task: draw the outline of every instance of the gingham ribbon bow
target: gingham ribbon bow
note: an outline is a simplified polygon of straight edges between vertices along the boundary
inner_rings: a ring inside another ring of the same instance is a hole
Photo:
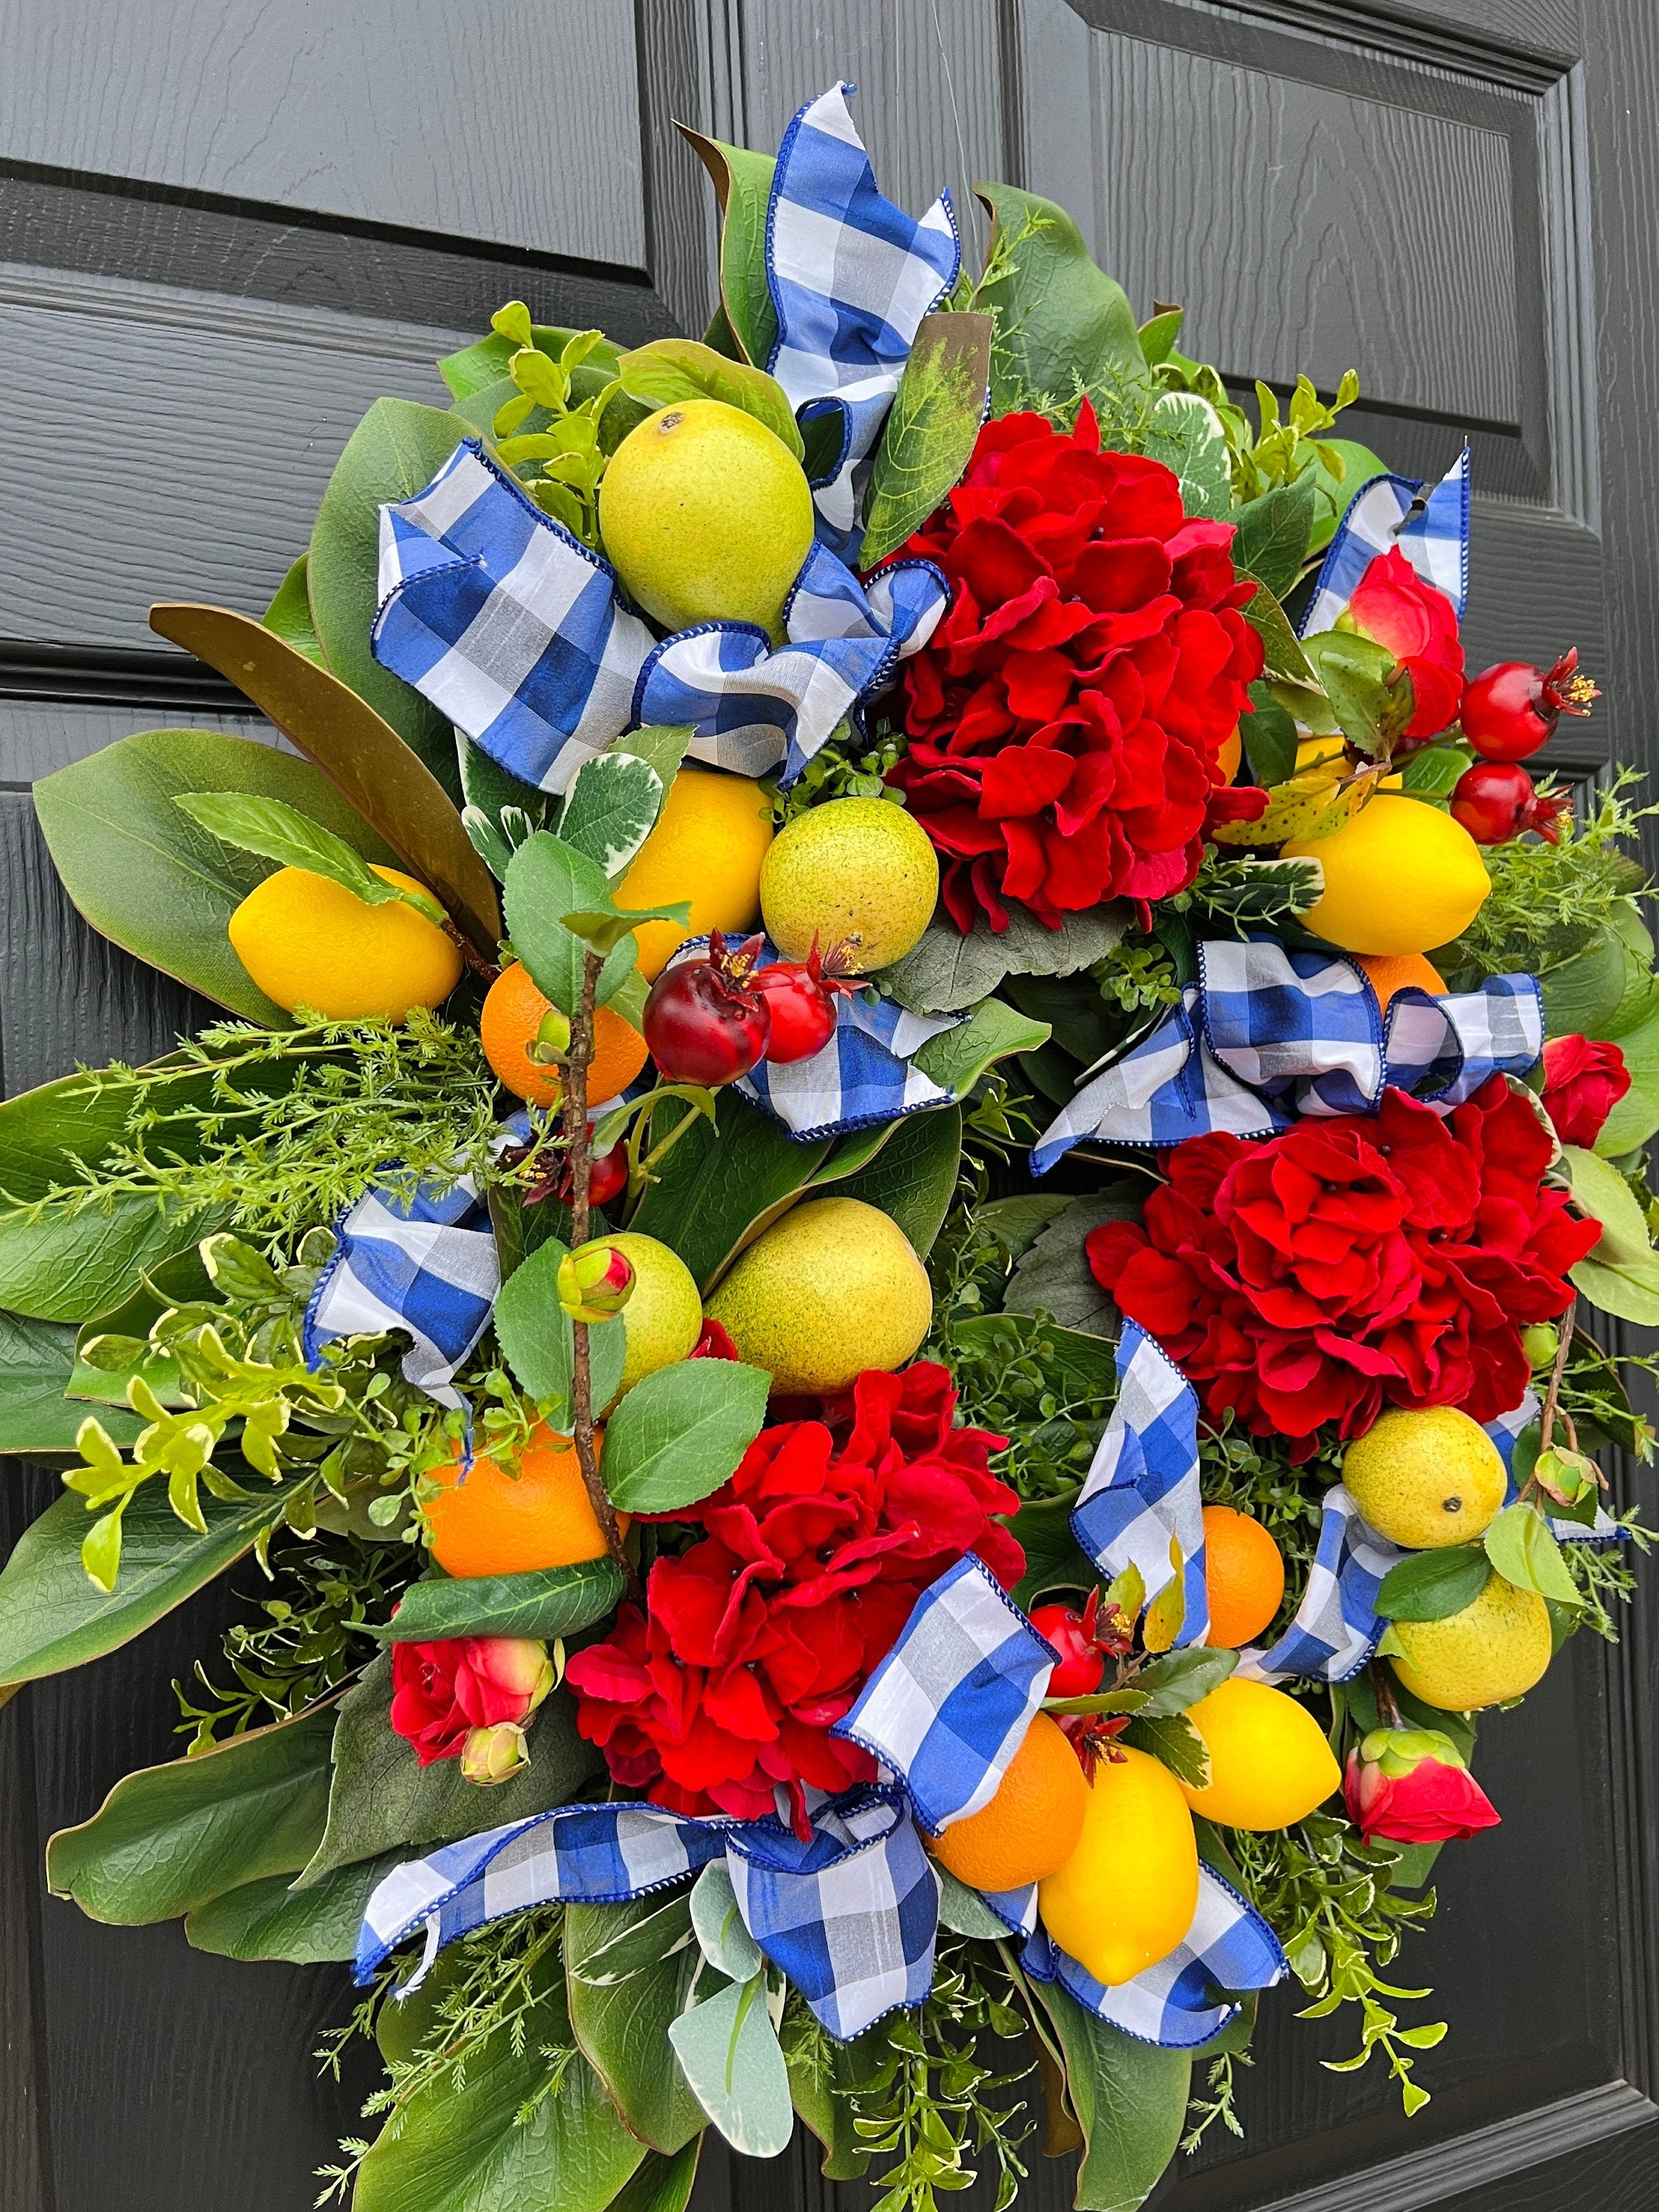
[[[1157,1599],[1176,1574],[1182,1577],[1184,1609],[1176,1645],[1202,1642],[1208,1627],[1197,1435],[1198,1402],[1190,1385],[1152,1339],[1132,1322],[1125,1322],[1116,1353],[1120,1394],[1070,1518],[1079,1544],[1108,1582],[1133,1565],[1139,1571],[1149,1598]],[[1341,1682],[1361,1670],[1374,1654],[1385,1627],[1374,1606],[1383,1576],[1408,1553],[1368,1527],[1347,1491],[1339,1484],[1325,1493],[1316,1559],[1292,1622],[1272,1649],[1242,1651],[1237,1674],[1268,1683],[1295,1678]],[[1529,1390],[1516,1410],[1486,1426],[1508,1467],[1518,1437],[1539,1415],[1539,1400]],[[1621,1532],[1609,1516],[1599,1510],[1595,1528],[1556,1518],[1550,1525],[1561,1540],[1614,1541]]]
[[[1032,1171],[1041,1176],[1079,1140],[1161,1148],[1218,1130],[1243,1137],[1273,1134],[1300,1117],[1364,1114],[1375,1109],[1385,1087],[1396,1087],[1443,1112],[1472,1096],[1494,1072],[1522,1075],[1535,1063],[1542,1047],[1542,1005],[1535,978],[1520,974],[1492,977],[1473,993],[1437,997],[1411,987],[1395,994],[1384,1015],[1369,979],[1356,962],[1339,955],[1290,951],[1274,939],[1206,941],[1198,947],[1198,981],[1184,991],[1182,1003],[1149,1036],[1080,1090],[1032,1148]]]
[[[1372,478],[1352,496],[1328,548],[1299,633],[1305,638],[1333,629],[1372,560],[1397,547],[1421,578],[1449,598],[1461,622],[1467,603],[1470,512],[1470,453],[1467,446],[1445,477],[1434,485],[1389,474]]]
[[[830,2034],[848,2040],[893,2009],[920,2005],[931,1988],[940,1886],[916,1823],[935,1833],[989,1802],[1042,1698],[1056,1656],[971,1554],[923,1593],[902,1634],[836,1731],[868,1747],[896,1778],[817,1802],[806,1838],[781,1820],[691,1819],[641,1803],[565,1807],[446,1847],[386,1876],[370,1898],[357,1947],[356,1975],[366,1981],[396,1946],[425,1924],[428,1962],[443,1945],[500,1916],[555,1899],[618,1902],[674,1885],[724,1852],[741,1917],[760,1950],[788,1975]],[[988,1900],[1007,1927],[1026,1936],[1028,1962],[1145,2040],[1194,2045],[1216,2031],[1234,2008],[1215,1991],[1262,1986],[1283,1970],[1283,1957],[1264,1924],[1222,1884],[1204,1884],[1192,1937],[1170,1961],[1119,1990],[1103,1991],[1040,1935],[1033,1890]]]

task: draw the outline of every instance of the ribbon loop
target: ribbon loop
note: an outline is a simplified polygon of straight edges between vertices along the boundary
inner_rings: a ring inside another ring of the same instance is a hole
[[[1182,1610],[1174,1646],[1203,1642],[1209,1625],[1197,1439],[1198,1402],[1189,1383],[1148,1334],[1126,1319],[1115,1355],[1119,1395],[1070,1518],[1077,1540],[1108,1583],[1132,1565],[1139,1571],[1150,1601],[1178,1577],[1182,1583]]]
[[[1328,550],[1300,633],[1305,638],[1333,629],[1372,560],[1396,547],[1424,580],[1449,598],[1461,622],[1467,605],[1470,508],[1470,453],[1467,445],[1448,473],[1435,485],[1393,475],[1376,477],[1358,490],[1343,515]]]

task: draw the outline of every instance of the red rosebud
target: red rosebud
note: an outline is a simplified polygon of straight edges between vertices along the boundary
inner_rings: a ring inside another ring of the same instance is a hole
[[[1465,1838],[1500,1822],[1500,1816],[1474,1779],[1451,1739],[1437,1730],[1381,1728],[1370,1733],[1349,1756],[1343,1788],[1347,1813],[1368,1843],[1376,1837],[1412,1845]]]
[[[1418,740],[1444,731],[1457,716],[1462,696],[1464,659],[1455,607],[1446,595],[1425,581],[1397,546],[1371,561],[1351,597],[1347,611],[1355,629],[1389,651],[1411,678],[1414,706],[1403,736]]]
[[[711,1358],[735,1362],[739,1360],[738,1351],[730,1334],[718,1320],[706,1316],[696,1341],[687,1357],[692,1358]]]
[[[392,1729],[414,1745],[421,1765],[461,1756],[472,1731],[507,1723],[522,1724],[550,1692],[555,1674],[544,1643],[531,1638],[469,1638],[420,1643],[395,1642],[392,1659],[393,1693],[389,1716]]]
[[[1541,1102],[1562,1144],[1592,1149],[1611,1111],[1630,1089],[1632,1079],[1619,1044],[1587,1039],[1579,1034],[1547,1041],[1543,1048],[1544,1085]]]

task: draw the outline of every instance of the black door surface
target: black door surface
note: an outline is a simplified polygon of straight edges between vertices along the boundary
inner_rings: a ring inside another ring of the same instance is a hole
[[[846,76],[884,188],[912,206],[998,174],[1064,201],[1137,304],[1184,302],[1188,344],[1241,381],[1361,374],[1352,431],[1413,473],[1439,472],[1469,435],[1477,483],[1469,641],[1474,664],[1577,643],[1607,696],[1569,763],[1587,775],[1611,757],[1658,765],[1647,708],[1659,695],[1658,7],[1646,0],[3,0],[0,19],[0,369],[7,399],[0,504],[0,1051],[9,1093],[108,1057],[145,1058],[204,1010],[92,936],[65,904],[32,820],[30,780],[136,728],[183,724],[259,732],[244,707],[149,635],[150,599],[203,599],[258,611],[281,578],[349,428],[378,393],[443,401],[429,364],[517,295],[543,318],[631,340],[702,325],[712,295],[713,210],[671,118],[769,149],[799,102]],[[1418,2069],[1435,2101],[1407,2124],[1385,2078],[1321,2070],[1354,2045],[1349,2022],[1300,2023],[1291,1994],[1270,1999],[1240,2105],[1248,2132],[1180,2162],[1155,2201],[1181,2212],[1486,2212],[1659,2206],[1659,2111],[1655,2111],[1656,1613],[1652,1577],[1620,1650],[1582,1638],[1535,1698],[1482,1729],[1483,1778],[1507,1813],[1502,1829],[1442,1860],[1441,1917],[1400,1962],[1451,2030]],[[302,2212],[362,2089],[319,2080],[309,2052],[347,2000],[337,1972],[232,1964],[187,1950],[179,1928],[100,1929],[42,1891],[45,1837],[89,1814],[119,1773],[177,1752],[170,1688],[234,1601],[219,1591],[85,1673],[36,1684],[0,1713],[0,2212]],[[705,2156],[698,2208],[854,2206],[866,2192],[824,2185],[800,2141],[769,2167]],[[4,1542],[53,1494],[51,1474],[10,1467],[0,1486]],[[1038,2160],[1023,2203],[1048,2212],[1071,2201],[1067,2170]]]

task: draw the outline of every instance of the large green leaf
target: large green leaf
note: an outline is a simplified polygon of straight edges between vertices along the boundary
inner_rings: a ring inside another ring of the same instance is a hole
[[[75,1212],[68,1202],[52,1203],[33,1216],[22,1209],[0,1212],[0,1307],[32,1318],[65,1322],[88,1321],[121,1304],[136,1287],[143,1273],[225,1224],[227,1211],[182,1215],[176,1207],[158,1206],[154,1194],[119,1193]]]
[[[294,649],[321,666],[326,666],[326,659],[316,633],[309,603],[307,579],[308,556],[303,553],[291,566],[262,619],[263,624]]]
[[[585,949],[580,939],[562,924],[562,916],[574,911],[602,910],[609,902],[609,887],[599,864],[550,833],[537,830],[514,853],[506,872],[504,899],[507,922],[514,949],[542,994],[568,1016],[575,1014],[581,989]],[[635,968],[637,947],[631,933],[607,957],[599,975],[596,1000],[602,1005],[613,997]]]
[[[707,137],[683,125],[678,125],[706,167],[714,184],[722,216],[720,275],[721,298],[730,327],[749,362],[765,368],[776,338],[776,318],[768,278],[765,244],[768,209],[776,158]]]
[[[1095,1407],[1102,1417],[1116,1395],[1115,1348],[1111,1342],[1089,1333],[1049,1324],[1013,1311],[977,1316],[955,1325],[956,1333],[986,1352],[1001,1349],[1004,1340],[1012,1337],[1018,1351],[1037,1357],[1057,1391]]]
[[[618,371],[627,393],[655,410],[702,398],[713,398],[754,417],[772,432],[798,461],[804,456],[801,435],[783,388],[761,368],[732,361],[697,341],[682,337],[659,338],[622,356]]]
[[[1065,917],[1059,930],[1048,930],[1025,908],[1011,908],[1007,930],[994,934],[980,915],[972,932],[964,936],[946,916],[935,917],[908,955],[872,979],[883,991],[915,1012],[959,1012],[990,996],[1006,975],[1070,975],[1109,955],[1121,938],[1130,916],[1127,906],[1109,904]]]
[[[876,453],[865,504],[866,526],[859,561],[867,569],[903,544],[943,501],[966,471],[982,421],[990,363],[994,320],[988,315],[939,313],[926,316],[920,325]]]
[[[382,502],[406,500],[425,489],[459,444],[464,428],[449,413],[398,398],[382,398],[373,404],[348,441],[325,489],[310,542],[307,585],[315,629],[333,672],[386,719],[459,804],[452,727],[447,718],[373,658],[368,638],[378,611],[379,510]]]
[[[609,2212],[685,2212],[696,2179],[702,2136],[700,2133],[670,2159],[651,2151],[612,2202]]]
[[[539,2001],[523,2016],[521,2039],[499,2029],[468,2058],[463,2079],[442,2073],[410,2098],[362,2161],[353,2200],[354,2212],[604,2212],[646,2156],[646,2145],[628,2131],[595,2073],[580,2054],[568,2062],[555,2093],[545,2095],[555,2062],[545,2052],[570,2049],[571,2031],[564,1990],[555,1966],[544,1961],[537,1970]],[[533,2102],[533,2112],[520,2124],[521,2108]]]
[[[1025,1553],[1025,1571],[1012,1594],[1016,1603],[1028,1611],[1037,1598],[1051,1589],[1087,1591],[1100,1580],[1099,1571],[1078,1546],[1069,1520],[1076,1502],[1075,1490],[1065,1495],[1026,1501],[1012,1518],[1008,1525]]]
[[[291,1875],[303,1866],[321,1837],[326,1812],[335,1711],[330,1707],[253,1731],[201,1753],[128,1774],[115,1785],[94,1818],[52,1837],[46,1857],[48,1885],[54,1895],[72,1899],[93,1918],[125,1924],[143,1924],[191,1911],[228,1891],[269,1876]]]
[[[291,1018],[253,984],[231,946],[226,927],[234,909],[273,870],[274,863],[220,842],[173,802],[181,793],[227,791],[276,799],[332,830],[370,862],[396,866],[396,856],[316,769],[292,755],[236,737],[190,730],[159,730],[126,738],[47,777],[33,787],[36,808],[51,854],[71,900],[91,925],[123,948],[246,1018],[270,1027],[287,1027]]]
[[[719,1092],[716,1126],[704,1121],[678,1142],[663,1164],[661,1180],[647,1189],[629,1227],[668,1244],[685,1263],[705,1294],[742,1243],[795,1200],[827,1159],[831,1139],[799,1143],[728,1088]],[[665,1110],[654,1127],[664,1136],[671,1125]]]
[[[623,1905],[572,1905],[567,1908],[564,1936],[568,1997],[575,2038],[634,2133],[658,2151],[672,2154],[702,2132],[705,2117],[685,2082],[668,2039],[668,2027],[684,2007],[699,1956],[692,1935],[687,1889],[665,1895],[659,1892]]]
[[[420,1766],[413,1746],[391,1729],[389,1716],[392,1692],[391,1659],[385,1655],[373,1662],[341,1705],[333,1747],[333,1773],[325,1833],[301,1878],[307,1887],[336,1869],[407,1845],[455,1840],[567,1802],[602,1764],[602,1755],[576,1735],[574,1703],[563,1690],[556,1690],[539,1709],[528,1734],[530,1764],[507,1782],[488,1787],[466,1783],[456,1759]]]
[[[295,1891],[289,1871],[279,1872],[225,1892],[190,1912],[183,1923],[186,1941],[197,1949],[246,1961],[270,1960],[305,1965],[350,1960],[354,1955],[362,1916],[374,1889],[408,1854],[402,1850],[335,1870],[310,1889]]]
[[[0,1571],[0,1687],[81,1666],[127,1643],[242,1557],[262,1530],[276,1522],[286,1504],[288,1488],[258,1483],[246,1499],[224,1502],[202,1497],[207,1534],[197,1534],[173,1515],[163,1486],[155,1482],[140,1488],[125,1513],[121,1566],[113,1590],[106,1594],[88,1580],[79,1551],[91,1522],[81,1498],[66,1494],[28,1526]]]
[[[796,2112],[823,2148],[823,2174],[831,2180],[851,2181],[863,2179],[871,2156],[856,2131],[853,2106],[848,2092],[868,2083],[879,2069],[887,2051],[885,2032],[878,2028],[847,2045],[827,2039],[785,2052],[791,2095]],[[1006,1932],[1001,1923],[991,1922],[993,1937],[1006,1940]],[[945,1873],[942,1877],[947,1886],[955,1879]],[[977,1893],[965,1892],[978,1903]],[[989,1921],[988,1908],[981,1907]]]
[[[926,1258],[942,1226],[955,1188],[961,1162],[962,1115],[958,1106],[933,1109],[902,1120],[869,1164],[836,1185],[836,1194],[857,1199],[879,1208],[897,1224],[920,1257]]]
[[[793,2135],[793,2116],[787,2066],[765,1999],[763,1977],[758,1973],[746,1984],[732,1982],[680,2014],[671,2025],[669,2040],[703,2111],[733,2148],[751,2157],[773,2157],[781,2153]]]
[[[618,1509],[630,1512],[671,1512],[707,1498],[730,1478],[764,1423],[771,1377],[759,1369],[727,1359],[681,1360],[650,1373],[633,1387],[611,1417],[604,1440],[603,1470],[605,1486]]]
[[[0,1311],[0,1455],[73,1452],[76,1433],[88,1412],[84,1403],[68,1401],[64,1395],[73,1372],[76,1333],[72,1327]],[[106,1431],[117,1443],[130,1443],[144,1425],[137,1415],[113,1407],[101,1417]]]
[[[1056,204],[1004,183],[980,183],[974,189],[994,220],[988,264],[1001,272],[980,288],[976,303],[993,311],[998,323],[992,357],[993,411],[1002,412],[1043,400],[1063,405],[1079,388],[1129,397],[1146,391],[1150,380],[1133,311],[1123,289],[1096,266],[1073,219]]]
[[[1176,2152],[1185,2117],[1191,2069],[1191,2053],[1135,2042],[1088,2012],[1056,1984],[1034,1984],[1037,1996],[1048,2014],[1065,2055],[1069,2094],[1086,2142],[1073,2200],[1079,2212],[1134,2212],[1144,2202]]]
[[[450,1639],[468,1635],[545,1639],[574,1634],[612,1613],[625,1588],[622,1569],[607,1556],[563,1567],[501,1575],[440,1578],[416,1582],[406,1589],[386,1634],[392,1642]]]
[[[1113,1300],[1089,1270],[1085,1248],[1088,1237],[1104,1224],[1136,1220],[1146,1187],[1127,1178],[1109,1186],[1097,1196],[1078,1199],[1045,1228],[1016,1264],[1004,1304],[1008,1311],[1029,1314],[1048,1312],[1063,1328],[1115,1340],[1120,1321]]]
[[[913,1057],[913,1065],[957,1099],[963,1101],[988,1067],[1002,1059],[1038,1050],[1051,1037],[1051,1024],[1006,1004],[1001,998],[991,997],[981,1001],[963,1022],[926,1040]],[[1060,979],[1034,978],[1039,983]]]

